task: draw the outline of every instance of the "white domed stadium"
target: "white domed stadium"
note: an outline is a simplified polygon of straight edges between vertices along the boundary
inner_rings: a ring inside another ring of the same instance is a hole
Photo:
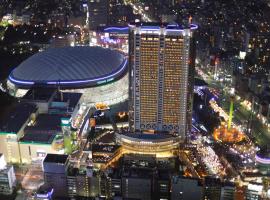
[[[54,48],[35,54],[23,62],[16,68],[11,73],[8,78],[8,87],[11,94],[15,96],[23,96],[29,89],[38,87],[47,88],[60,88],[61,90],[79,92],[83,93],[83,100],[86,104],[93,105],[97,103],[104,103],[110,105],[125,101],[128,97],[128,77],[127,72],[128,65],[126,56],[119,52],[114,50],[97,47],[65,47],[63,48]]]

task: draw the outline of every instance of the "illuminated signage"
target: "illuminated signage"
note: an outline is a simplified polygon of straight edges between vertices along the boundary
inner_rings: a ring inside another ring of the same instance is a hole
[[[114,80],[114,78],[109,78],[111,79],[107,79],[102,81],[98,81],[97,83],[98,85],[103,84],[110,82]]]

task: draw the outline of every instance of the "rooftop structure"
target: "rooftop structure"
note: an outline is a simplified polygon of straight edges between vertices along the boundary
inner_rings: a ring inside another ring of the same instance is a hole
[[[42,101],[47,102],[52,98],[56,91],[54,88],[44,88],[40,87],[42,88],[33,88],[29,90],[28,91],[23,97],[22,100],[29,102],[30,101]]]
[[[47,144],[51,144],[54,139],[56,135],[62,132],[61,125],[61,115],[39,114],[37,118],[34,125],[32,126],[27,126],[24,130],[24,136],[20,139],[20,143],[36,143]]]
[[[68,155],[64,155],[52,154],[47,154],[47,155],[44,160],[44,163],[53,163],[61,165],[66,164],[68,157]]]
[[[20,141],[20,143],[32,143],[47,144],[51,144],[53,141],[56,135],[54,134],[40,134],[32,133],[28,133],[23,136],[23,137]]]
[[[6,133],[16,134],[19,132],[29,119],[31,115],[37,111],[37,109],[36,105],[31,104],[27,103],[19,103],[14,107],[4,119],[0,121],[0,133],[5,134]]]
[[[62,131],[61,126],[61,120],[62,116],[60,115],[43,114],[39,114],[41,115],[38,115],[33,126],[27,126],[24,130],[25,133],[31,132],[34,133],[48,133],[55,133],[60,132]]]
[[[172,157],[174,156],[173,152],[179,147],[179,143],[180,141],[179,137],[174,136],[167,134],[162,133],[160,134],[153,134],[131,133],[124,133],[122,134],[116,133],[116,141],[120,143],[124,149],[126,153],[150,154],[154,154],[158,157]]]

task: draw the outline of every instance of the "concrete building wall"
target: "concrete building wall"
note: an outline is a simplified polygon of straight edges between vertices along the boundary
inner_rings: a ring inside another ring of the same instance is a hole
[[[13,166],[7,166],[7,168],[2,170],[0,170],[0,194],[11,195],[13,191],[13,187],[14,187],[16,183],[16,179]]]
[[[151,198],[151,179],[135,178],[122,178],[122,194],[124,198],[132,198],[137,199],[150,200]]]
[[[45,157],[47,153],[58,154],[58,152],[57,151],[53,149],[51,144],[47,144],[29,143],[20,143],[19,145],[20,147],[22,163],[30,163],[34,160],[40,159]]]
[[[54,196],[57,197],[67,197],[68,195],[67,178],[66,174],[48,173],[44,172],[44,181],[45,183],[53,188],[54,188]]]
[[[17,135],[15,134],[0,134],[0,152],[3,153],[5,158],[6,162],[16,163],[20,162],[20,157],[19,146],[17,140]]]

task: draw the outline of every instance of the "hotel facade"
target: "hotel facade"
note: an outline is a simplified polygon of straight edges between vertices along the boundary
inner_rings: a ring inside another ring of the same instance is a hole
[[[191,127],[192,104],[193,98],[193,88],[195,53],[195,48],[193,34],[193,30],[198,27],[195,25],[191,25],[186,29],[177,24],[169,25],[161,25],[137,24],[130,26],[129,61],[130,66],[129,70],[129,93],[130,103],[129,107],[130,111],[129,115],[131,131],[138,132],[150,131],[156,133],[166,132],[180,137],[184,140]]]

